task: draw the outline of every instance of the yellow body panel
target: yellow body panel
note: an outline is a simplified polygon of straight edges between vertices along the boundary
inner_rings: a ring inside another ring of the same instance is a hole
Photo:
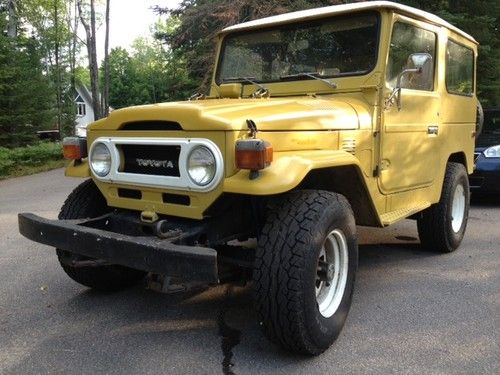
[[[88,132],[89,147],[97,137],[180,138],[206,138],[214,142],[221,151],[224,159],[224,180],[211,192],[180,191],[169,188],[138,187],[95,180],[110,206],[196,219],[203,218],[207,210],[224,193],[255,195],[272,195],[289,191],[297,187],[312,170],[348,166],[356,168],[363,180],[363,186],[376,211],[378,225],[387,225],[428,207],[439,200],[447,161],[453,155],[462,154],[470,174],[473,167],[473,156],[476,95],[468,97],[448,94],[445,83],[445,48],[448,37],[472,49],[477,58],[477,46],[473,39],[431,18],[417,17],[406,11],[398,12],[398,7],[379,7],[380,19],[380,39],[377,62],[372,71],[364,75],[334,78],[337,88],[333,90],[323,83],[312,79],[296,81],[265,83],[271,94],[270,98],[250,98],[256,87],[250,84],[234,84],[218,86],[214,77],[209,97],[202,100],[140,106],[114,111],[108,118],[93,123]],[[392,26],[396,21],[407,22],[427,29],[437,34],[437,66],[433,91],[402,90],[402,108],[399,112],[396,106],[385,107],[385,102],[391,91],[385,81]],[[250,118],[258,127],[257,137],[272,144],[274,151],[274,161],[254,179],[249,179],[249,171],[236,169],[235,160],[235,142],[249,137],[247,122]],[[155,131],[128,131],[120,129],[124,124],[137,121],[168,121],[178,123],[183,130]],[[163,203],[162,193],[189,195],[191,204],[187,206]],[[77,165],[71,165],[65,173],[69,176],[89,177],[90,173],[87,162]],[[142,199],[125,198],[118,196],[118,188],[136,189],[142,191]],[[437,126],[438,134],[428,134],[428,126]],[[218,51],[228,30],[220,35]],[[285,22],[280,18],[276,24]]]
[[[75,164],[75,161],[71,161],[69,165],[66,168],[65,172],[65,176],[70,177],[77,177],[82,178],[91,177],[91,174],[87,159],[77,164]]]
[[[337,166],[354,165],[359,167],[359,162],[354,156],[346,152],[342,151],[316,150],[317,151],[287,152],[275,153],[275,159],[271,166],[260,172],[260,177],[254,180],[249,179],[249,171],[245,170],[241,170],[233,176],[225,179],[224,184],[224,191],[231,193],[262,195],[270,195],[277,194],[289,191],[298,186],[310,170]]]

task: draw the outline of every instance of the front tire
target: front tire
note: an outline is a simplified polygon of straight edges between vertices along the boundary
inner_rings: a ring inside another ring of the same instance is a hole
[[[126,288],[134,285],[141,281],[145,276],[145,272],[118,265],[110,265],[78,267],[71,266],[67,263],[67,259],[78,260],[89,260],[90,258],[78,255],[64,250],[56,249],[59,261],[61,266],[68,276],[75,281],[85,286],[102,291],[114,291]],[[59,219],[70,219],[93,218],[103,215],[110,211],[105,199],[93,181],[90,179],[85,181],[73,190],[64,203],[59,214]]]
[[[348,201],[341,195],[324,191],[296,191],[286,195],[271,209],[259,239],[253,276],[255,292],[256,307],[264,332],[270,340],[293,352],[312,355],[318,355],[327,349],[339,335],[346,319],[351,303],[358,258],[355,221]]]
[[[458,248],[464,236],[467,224],[470,200],[470,194],[468,176],[465,167],[459,163],[450,162],[448,163],[442,190],[440,201],[425,210],[417,221],[417,226],[420,239],[422,246],[427,249],[445,253],[452,252]]]

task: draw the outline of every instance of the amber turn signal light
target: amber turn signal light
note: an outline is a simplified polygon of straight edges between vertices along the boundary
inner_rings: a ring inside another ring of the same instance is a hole
[[[236,166],[240,169],[248,169],[254,171],[262,170],[263,169],[270,165],[273,159],[273,150],[271,144],[265,141],[258,139],[247,139],[245,140],[240,140],[236,142]]]
[[[85,138],[75,137],[65,137],[63,140],[63,153],[65,159],[74,160],[78,160],[87,157],[87,143]]]

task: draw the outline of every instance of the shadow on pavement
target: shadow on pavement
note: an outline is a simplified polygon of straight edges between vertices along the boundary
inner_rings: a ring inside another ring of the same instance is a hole
[[[76,289],[69,279],[57,291],[62,296],[51,309],[53,316],[41,318],[49,322],[47,332],[29,351],[29,355],[10,369],[14,373],[24,373],[31,368],[40,368],[40,357],[45,363],[56,364],[58,368],[44,368],[48,371],[70,372],[105,373],[141,373],[145,367],[152,373],[186,374],[191,373],[218,373],[222,374],[265,373],[287,374],[292,373],[316,373],[328,370],[328,364],[321,359],[326,357],[348,363],[349,353],[357,346],[358,353],[364,353],[364,345],[373,348],[372,344],[363,343],[371,337],[380,340],[388,340],[386,336],[406,332],[408,321],[404,320],[390,329],[374,332],[368,330],[379,327],[401,302],[396,298],[400,288],[390,277],[405,280],[415,264],[434,263],[441,255],[421,250],[416,238],[403,236],[399,240],[406,238],[410,243],[360,245],[359,271],[353,307],[345,331],[334,346],[323,355],[317,358],[303,357],[289,354],[267,341],[261,332],[253,307],[251,284],[244,287],[225,285],[200,291],[167,295],[149,291],[140,286],[113,294],[104,294],[85,289]],[[426,275],[413,285],[413,293],[427,289],[420,284],[431,276]],[[376,290],[385,295],[385,299],[375,295]],[[445,328],[432,326],[437,333]],[[407,314],[403,303],[402,311]]]

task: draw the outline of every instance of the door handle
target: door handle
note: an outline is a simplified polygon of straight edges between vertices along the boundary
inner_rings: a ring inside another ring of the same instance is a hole
[[[429,127],[428,125],[427,134],[430,135],[438,135],[438,126],[436,125],[430,125]]]

